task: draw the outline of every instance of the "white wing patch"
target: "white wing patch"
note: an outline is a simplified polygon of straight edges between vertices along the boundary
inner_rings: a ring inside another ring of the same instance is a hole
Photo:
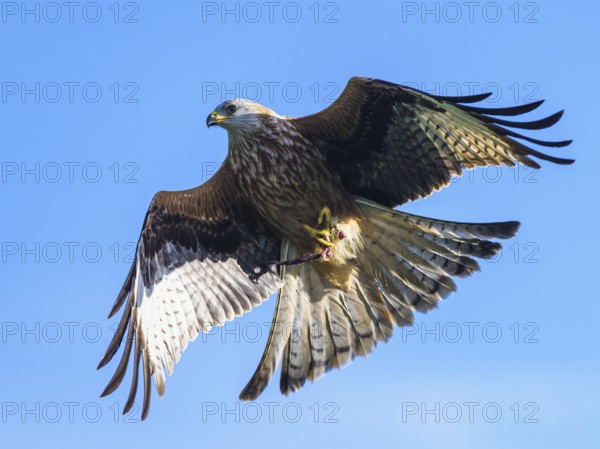
[[[175,365],[190,342],[194,341],[200,332],[209,332],[212,326],[218,326],[239,316],[265,301],[272,292],[284,283],[280,281],[273,284],[273,276],[263,276],[255,281],[251,280],[234,259],[212,260],[208,257],[203,260],[195,259],[191,251],[183,252],[179,248],[178,253],[187,261],[176,268],[163,270],[157,283],[148,288],[143,285],[139,259],[136,268],[136,279],[134,288],[137,293],[135,307],[137,312],[135,326],[136,334],[141,340],[141,348],[147,355],[158,393],[162,397],[165,387],[165,370],[171,376]]]

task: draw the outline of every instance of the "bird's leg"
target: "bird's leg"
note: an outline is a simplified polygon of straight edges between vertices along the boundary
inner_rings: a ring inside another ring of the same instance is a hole
[[[320,212],[318,218],[317,223],[320,227],[323,223],[324,220],[325,222],[325,229],[330,230],[333,228],[332,223],[331,211],[330,210],[326,205]]]
[[[333,231],[331,212],[328,207],[324,207],[320,212],[318,218],[317,223],[318,229],[308,225],[304,225],[305,230],[309,233],[310,236],[323,246],[327,247],[331,247],[334,245],[332,229]]]
[[[322,230],[316,229],[308,225],[304,225],[305,230],[309,233],[311,237],[315,239],[318,243],[326,247],[331,247],[335,244],[330,241],[330,232],[326,230]]]
[[[317,228],[308,225],[304,225],[304,228],[309,234],[313,238],[322,246],[322,254],[325,259],[331,256],[331,249],[337,242],[345,237],[343,233],[339,231],[332,223],[332,218],[330,209],[328,207],[324,207],[319,213],[317,221]]]
[[[304,224],[304,228],[322,247],[318,252],[312,253],[306,253],[295,259],[280,261],[273,261],[269,262],[269,266],[277,266],[296,265],[323,258],[324,259],[330,258],[332,254],[332,248],[336,242],[345,238],[344,233],[333,226],[331,212],[328,207],[324,207],[320,212],[317,221],[318,229]]]

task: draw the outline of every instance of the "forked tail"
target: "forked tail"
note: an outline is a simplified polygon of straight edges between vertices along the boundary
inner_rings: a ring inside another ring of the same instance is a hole
[[[282,360],[280,389],[284,395],[301,388],[307,379],[313,380],[334,367],[338,368],[348,363],[357,355],[364,356],[373,350],[379,341],[387,341],[393,333],[393,325],[402,326],[412,323],[414,310],[426,313],[456,289],[452,276],[466,277],[480,268],[475,258],[491,258],[502,246],[487,239],[513,237],[520,225],[516,221],[479,224],[442,221],[400,212],[358,197],[357,202],[366,218],[360,222],[363,245],[351,270],[350,280],[343,289],[329,282],[315,267],[316,261],[281,268],[285,284],[279,292],[274,318],[266,348],[257,370],[240,395],[241,400],[255,400],[266,387],[278,364]],[[281,260],[298,257],[298,250],[286,241],[282,247]]]

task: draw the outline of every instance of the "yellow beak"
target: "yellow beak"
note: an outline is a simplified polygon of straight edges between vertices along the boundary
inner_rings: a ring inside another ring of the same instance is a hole
[[[228,117],[220,115],[215,111],[214,111],[207,117],[206,121],[207,127],[210,127],[216,125],[221,122],[229,119]]]

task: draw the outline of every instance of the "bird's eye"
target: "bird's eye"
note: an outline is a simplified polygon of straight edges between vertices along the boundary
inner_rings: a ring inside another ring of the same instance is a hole
[[[229,105],[227,108],[228,113],[233,114],[237,111],[237,107],[234,105]]]

